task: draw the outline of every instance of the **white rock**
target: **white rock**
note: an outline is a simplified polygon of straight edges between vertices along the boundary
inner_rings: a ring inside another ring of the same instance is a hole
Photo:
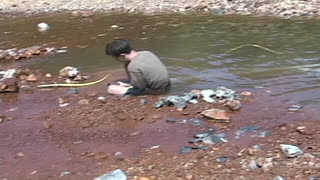
[[[283,152],[288,157],[297,157],[301,155],[303,155],[304,152],[298,147],[296,146],[285,144],[280,144],[280,146]]]
[[[38,30],[42,32],[43,31],[47,31],[50,27],[47,23],[41,22],[43,23],[39,23],[38,26],[37,24]]]

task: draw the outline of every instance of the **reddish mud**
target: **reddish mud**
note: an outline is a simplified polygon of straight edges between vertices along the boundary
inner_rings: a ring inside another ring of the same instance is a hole
[[[209,179],[272,179],[277,176],[281,176],[287,179],[307,179],[313,176],[320,176],[320,135],[316,133],[320,125],[312,111],[307,109],[303,109],[296,112],[288,112],[288,104],[284,104],[280,98],[270,96],[262,89],[257,90],[254,95],[243,100],[242,107],[239,111],[231,111],[220,105],[208,104],[202,101],[197,104],[190,104],[184,111],[179,111],[172,107],[154,108],[153,104],[158,101],[159,96],[127,97],[119,97],[106,94],[106,84],[121,77],[122,72],[112,72],[112,77],[102,83],[87,87],[79,88],[79,94],[71,94],[69,88],[38,89],[34,86],[42,82],[62,81],[58,79],[47,79],[42,75],[36,83],[24,82],[33,88],[29,91],[20,90],[18,94],[0,94],[0,115],[4,115],[4,120],[0,125],[0,179],[54,179],[87,180],[116,169],[120,168],[127,174],[129,179],[136,177],[147,177],[151,179],[167,180],[180,179]],[[186,154],[179,154],[179,149],[183,146],[189,146],[188,142],[196,133],[205,132],[212,128],[226,134],[229,142],[217,145],[199,144],[208,147],[209,150],[194,150]],[[204,118],[200,113],[204,110],[216,107],[227,110],[232,119],[230,124],[218,124]],[[251,137],[252,133],[245,134],[239,138],[235,138],[235,132],[244,126],[257,126],[272,134],[263,138]],[[282,143],[296,145],[305,151],[305,155],[295,158],[286,158],[278,146]],[[90,80],[95,80],[104,76],[108,71],[90,75]],[[70,104],[65,107],[59,107],[59,98]],[[217,162],[216,157],[228,157],[228,162]],[[257,167],[252,169],[247,168],[252,160],[257,162]],[[169,118],[176,118],[178,122],[165,122]],[[195,124],[194,119],[200,119],[200,125]],[[142,99],[146,100],[147,104],[141,104]],[[260,148],[251,148],[258,143]],[[303,130],[299,130],[298,126],[305,126]],[[103,100],[97,100],[101,96],[106,98]],[[81,99],[84,104],[78,104]]]

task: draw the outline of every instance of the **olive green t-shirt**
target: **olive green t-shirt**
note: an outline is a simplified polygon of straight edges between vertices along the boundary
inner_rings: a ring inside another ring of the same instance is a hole
[[[166,90],[170,85],[169,75],[167,70],[163,63],[159,60],[157,56],[152,53],[148,51],[140,51],[137,56],[133,59],[131,61],[128,66],[128,71],[130,78],[132,87],[139,88],[139,89],[144,90],[148,89],[153,90]]]

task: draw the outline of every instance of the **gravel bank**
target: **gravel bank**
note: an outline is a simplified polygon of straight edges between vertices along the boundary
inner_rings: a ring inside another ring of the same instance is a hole
[[[320,15],[319,8],[320,10],[320,0],[284,0],[280,2],[277,0],[156,0],[158,1],[150,0],[116,0],[118,1],[110,0],[41,0],[37,1],[31,0],[2,0],[0,4],[0,13],[5,14],[28,14],[30,15],[42,13],[50,13],[68,11],[79,11],[102,12],[119,12],[142,13],[148,14],[161,13],[175,13],[198,12],[205,12],[222,15],[232,14],[249,15],[286,17],[285,18],[306,16],[304,17],[319,17]]]

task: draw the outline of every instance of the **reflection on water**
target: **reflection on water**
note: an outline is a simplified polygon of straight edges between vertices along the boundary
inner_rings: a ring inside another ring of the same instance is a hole
[[[59,47],[67,46],[69,51],[66,53],[44,58],[33,62],[32,66],[50,72],[56,72],[65,65],[71,65],[79,67],[83,71],[91,71],[103,69],[120,68],[120,64],[104,54],[105,43],[115,37],[125,37],[130,39],[135,47],[140,50],[150,50],[158,54],[168,67],[172,75],[174,83],[174,92],[188,91],[193,88],[208,88],[222,85],[234,88],[252,90],[256,87],[264,87],[271,90],[271,95],[278,96],[285,101],[290,101],[312,107],[316,109],[320,107],[320,97],[317,92],[320,86],[320,54],[319,50],[320,44],[320,20],[285,20],[269,18],[239,17],[230,16],[226,17],[206,15],[163,15],[159,16],[127,15],[113,14],[115,15],[98,15],[90,19],[83,19],[66,15],[26,18],[0,18],[0,49],[15,47],[24,47],[39,44],[49,44]],[[253,47],[245,47],[228,54],[223,53],[242,44],[258,44],[283,53],[283,55],[274,54],[265,50]],[[36,26],[39,22],[47,22],[51,27],[48,32],[38,32]],[[115,23],[118,28],[111,28]]]

